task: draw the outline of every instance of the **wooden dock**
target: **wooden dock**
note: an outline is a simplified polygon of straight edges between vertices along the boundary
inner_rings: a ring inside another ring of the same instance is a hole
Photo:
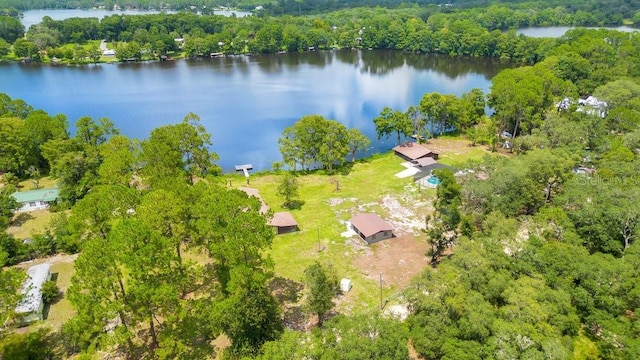
[[[245,177],[247,180],[247,184],[249,184],[249,173],[248,171],[253,169],[253,168],[252,164],[245,164],[241,165],[235,165],[235,170],[239,172],[240,171],[242,171],[243,172]]]

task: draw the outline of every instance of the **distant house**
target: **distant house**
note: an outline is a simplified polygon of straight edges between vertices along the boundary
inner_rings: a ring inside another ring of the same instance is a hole
[[[49,188],[45,189],[41,189],[22,192],[16,192],[12,194],[15,200],[19,203],[20,207],[17,211],[20,212],[24,212],[37,210],[48,209],[51,203],[55,202],[59,196],[59,190],[56,188]]]
[[[269,225],[275,228],[278,235],[298,231],[298,224],[291,214],[288,212],[275,212],[271,220],[269,221]]]
[[[407,142],[393,148],[396,154],[407,161],[411,161],[423,158],[428,157],[438,160],[438,154],[420,144],[412,142]]]
[[[111,49],[107,49],[109,50],[104,50],[103,52],[103,56],[115,56],[116,53],[115,50]]]
[[[351,218],[350,222],[353,229],[359,236],[369,244],[394,237],[393,236],[393,227],[376,214],[368,213],[360,213]]]
[[[49,263],[46,263],[30,267],[27,272],[27,278],[23,284],[22,293],[23,297],[18,304],[15,310],[19,325],[26,325],[32,322],[44,319],[43,318],[43,313],[44,303],[41,290],[44,283],[49,280],[51,276]]]

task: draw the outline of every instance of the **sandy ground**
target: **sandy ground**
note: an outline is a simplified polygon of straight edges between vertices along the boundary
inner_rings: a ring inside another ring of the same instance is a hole
[[[354,259],[354,265],[361,270],[365,277],[378,281],[380,274],[382,274],[383,282],[401,288],[408,286],[412,278],[420,273],[429,265],[428,260],[425,254],[427,250],[427,242],[411,235],[403,235],[396,238],[385,240],[369,246],[371,251],[362,252]]]

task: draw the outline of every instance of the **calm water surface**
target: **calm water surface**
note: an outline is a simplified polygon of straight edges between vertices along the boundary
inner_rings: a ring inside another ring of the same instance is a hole
[[[563,35],[569,30],[576,28],[577,27],[563,26],[553,26],[551,27],[529,27],[518,29],[516,33],[519,34],[523,34],[529,37],[550,37],[554,38],[559,37]],[[595,29],[602,28],[624,32],[636,32],[640,29],[627,26],[619,26],[617,27],[586,27],[590,29]]]
[[[477,87],[488,93],[491,78],[506,65],[486,59],[453,59],[443,56],[408,54],[386,51],[340,51],[276,55],[227,57],[223,58],[134,64],[108,64],[73,67],[10,63],[0,63],[0,91],[53,114],[67,114],[73,133],[73,124],[79,117],[87,115],[95,119],[106,117],[112,119],[123,134],[133,138],[146,139],[151,130],[163,125],[180,122],[189,111],[199,115],[207,130],[212,134],[213,148],[221,157],[219,164],[226,170],[231,170],[235,164],[251,163],[258,169],[269,168],[272,162],[281,160],[277,140],[283,130],[304,115],[317,114],[339,121],[349,127],[357,127],[372,140],[371,152],[385,151],[394,146],[394,138],[377,140],[372,120],[385,106],[404,111],[411,105],[417,105],[425,93],[436,92],[459,95]]]

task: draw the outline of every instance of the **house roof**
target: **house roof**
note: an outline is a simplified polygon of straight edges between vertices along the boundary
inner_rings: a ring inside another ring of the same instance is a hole
[[[46,189],[40,189],[28,191],[20,192],[16,192],[12,194],[12,195],[18,203],[23,203],[37,201],[51,202],[56,200],[59,196],[59,190],[56,188],[48,188]]]
[[[366,237],[368,237],[382,231],[394,231],[393,227],[380,217],[376,214],[370,213],[360,213],[352,217],[350,221],[353,226]]]
[[[432,165],[437,163],[437,162],[434,158],[430,157],[424,157],[414,160],[412,160],[412,163],[418,166],[422,167]]]
[[[261,196],[258,190],[253,188],[241,187],[238,188],[238,189],[245,192],[248,196],[253,196],[257,198],[258,198],[261,203],[261,207],[259,211],[260,214],[265,214],[270,208],[264,201]]]
[[[270,226],[281,227],[287,227],[298,226],[298,224],[291,214],[292,213],[286,212],[276,212],[273,216],[269,223]]]
[[[44,283],[48,280],[50,271],[50,263],[44,263],[30,267],[27,272],[28,276],[23,285],[22,293],[24,296],[17,306],[15,311],[19,314],[25,314],[37,311],[41,305],[42,299],[41,289]]]
[[[393,150],[398,153],[412,160],[427,156],[435,153],[427,148],[419,144],[412,142],[407,142],[407,143],[394,147]]]

